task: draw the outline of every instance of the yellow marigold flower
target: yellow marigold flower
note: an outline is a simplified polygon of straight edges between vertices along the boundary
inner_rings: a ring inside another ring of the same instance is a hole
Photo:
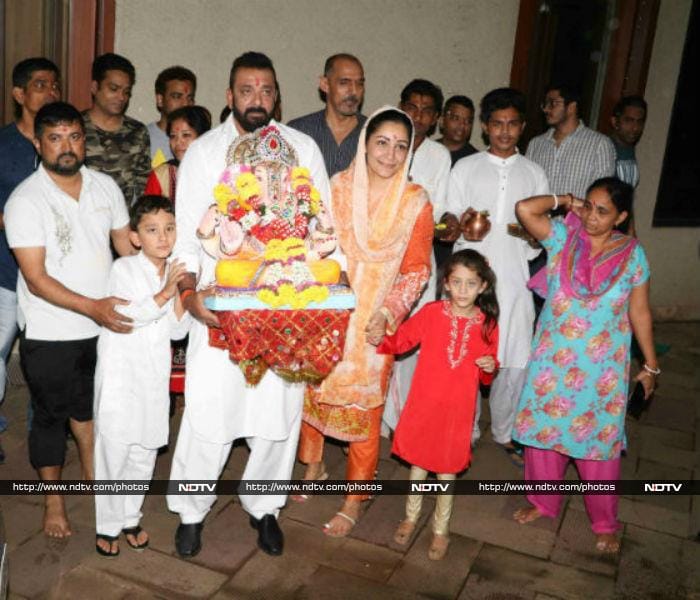
[[[277,239],[272,239],[266,245],[264,254],[265,260],[269,261],[273,261],[277,260],[282,261],[286,260],[287,256],[287,250],[284,245],[284,241]]]
[[[256,294],[257,298],[262,302],[266,304],[275,307],[276,294],[268,289],[260,289]]]
[[[317,302],[321,302],[327,299],[329,295],[329,289],[324,286],[313,286],[310,288],[313,301]]]
[[[303,178],[307,179],[311,177],[309,169],[305,167],[293,167],[291,174],[291,179]]]
[[[280,296],[290,297],[296,293],[296,289],[292,284],[288,283],[283,283],[278,287],[277,291]]]
[[[213,194],[219,211],[223,214],[227,214],[228,210],[228,204],[233,200],[237,200],[237,196],[227,184],[220,183],[215,186]]]
[[[255,185],[246,186],[240,190],[240,196],[243,201],[247,201],[251,198],[255,196],[260,196],[260,189],[256,181]]]
[[[321,197],[320,198],[320,193],[317,188],[316,188],[312,186],[311,188],[310,195],[311,200],[320,201]]]
[[[240,173],[236,179],[236,187],[239,191],[243,191],[244,188],[252,186],[258,186],[258,181],[254,174],[250,172]]]
[[[287,256],[288,258],[300,256],[305,256],[307,251],[305,247],[303,246],[298,246],[290,248],[287,251]]]
[[[292,248],[298,246],[304,246],[304,240],[298,237],[290,237],[280,241],[286,249]]]

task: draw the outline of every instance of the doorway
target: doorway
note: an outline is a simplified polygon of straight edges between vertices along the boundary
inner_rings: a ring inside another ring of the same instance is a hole
[[[582,98],[579,110],[582,119],[590,127],[608,133],[612,107],[623,94],[643,94],[660,0],[521,0],[511,75],[511,85],[525,93],[527,100],[526,118],[528,125],[523,136],[520,149],[523,153],[530,139],[546,130],[546,126],[540,106],[546,86],[552,81],[573,86],[579,90]]]

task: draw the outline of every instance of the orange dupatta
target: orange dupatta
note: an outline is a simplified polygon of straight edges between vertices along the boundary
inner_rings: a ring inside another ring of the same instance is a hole
[[[428,202],[426,194],[422,187],[407,182],[410,156],[406,160],[402,169],[395,176],[387,196],[372,211],[369,206],[369,191],[365,146],[366,126],[359,139],[356,158],[348,169],[334,177],[332,183],[332,208],[340,245],[347,258],[349,280],[357,299],[357,305],[349,323],[343,357],[332,373],[317,387],[308,387],[304,420],[324,432],[339,437],[337,430],[351,431],[357,429],[355,434],[342,435],[342,439],[356,439],[365,427],[362,411],[344,409],[354,407],[364,409],[376,408],[384,403],[387,381],[393,357],[376,354],[376,348],[365,341],[365,328],[372,315],[381,308],[395,283],[416,221]],[[383,108],[368,119],[367,124],[376,114],[388,108]],[[341,415],[335,409],[343,409]]]

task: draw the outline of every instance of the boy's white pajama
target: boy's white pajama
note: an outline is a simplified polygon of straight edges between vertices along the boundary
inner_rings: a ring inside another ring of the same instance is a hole
[[[98,434],[95,439],[95,476],[97,480],[136,481],[151,481],[157,455],[157,449],[149,449],[137,444],[122,444]],[[118,535],[122,529],[137,526],[142,516],[141,509],[145,494],[122,493],[116,494],[95,494],[96,518],[96,533],[112,536]]]

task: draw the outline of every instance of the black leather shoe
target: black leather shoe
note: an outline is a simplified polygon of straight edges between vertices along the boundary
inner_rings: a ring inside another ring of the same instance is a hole
[[[284,541],[283,533],[278,524],[277,520],[273,514],[266,514],[259,520],[252,516],[250,518],[250,522],[251,526],[258,531],[258,538],[257,543],[261,550],[270,555],[275,556],[281,555],[283,551]]]
[[[203,527],[203,522],[192,524],[180,524],[177,529],[175,537],[175,545],[178,555],[184,558],[190,558],[195,556],[201,551],[201,534]]]

